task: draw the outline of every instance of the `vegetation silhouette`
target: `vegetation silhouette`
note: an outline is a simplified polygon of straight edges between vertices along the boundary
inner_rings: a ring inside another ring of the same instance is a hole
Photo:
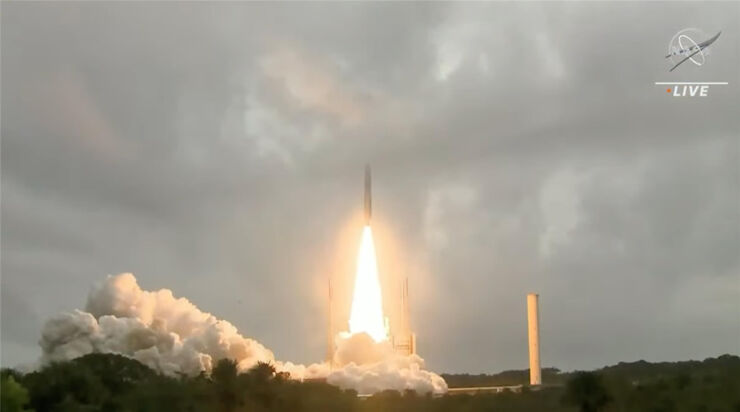
[[[369,397],[358,397],[356,391],[340,389],[321,381],[296,382],[267,363],[260,363],[240,373],[234,360],[222,359],[215,364],[210,374],[202,373],[196,376],[164,376],[133,359],[114,354],[91,354],[66,362],[53,363],[40,370],[25,374],[6,368],[0,374],[2,385],[0,393],[2,412],[33,411],[37,412],[96,411],[107,412],[212,411],[216,412],[271,411],[413,412],[532,411],[572,412],[583,411],[629,412],[678,411],[740,411],[740,357],[727,355],[700,361],[649,363],[644,361],[621,363],[590,372],[563,373],[551,367],[543,375],[546,386],[530,388],[525,385],[520,394],[509,391],[471,395],[449,395],[437,397],[413,392],[384,391]],[[450,386],[516,385],[526,382],[526,371],[508,371],[493,375],[444,375]]]
[[[603,383],[600,375],[590,372],[578,372],[567,382],[563,399],[564,403],[577,406],[581,412],[597,412],[603,409],[612,399]]]

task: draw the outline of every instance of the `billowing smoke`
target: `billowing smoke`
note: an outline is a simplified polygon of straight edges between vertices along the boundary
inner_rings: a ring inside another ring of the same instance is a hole
[[[423,370],[424,362],[422,358],[417,355],[400,355],[396,353],[388,341],[377,342],[367,333],[351,334],[341,334],[337,336],[337,350],[334,356],[334,364],[340,366],[329,374],[327,382],[345,389],[354,389],[360,394],[370,394],[387,389],[391,389],[400,391],[411,390],[421,393],[443,393],[447,391],[447,385],[443,378],[432,372]]]
[[[443,379],[436,374],[423,370],[423,360],[416,355],[402,356],[396,354],[387,342],[377,343],[365,333],[338,337],[333,369],[326,362],[306,366],[275,360],[273,353],[257,341],[242,336],[232,324],[200,310],[185,298],[176,298],[168,288],[152,292],[142,290],[131,273],[108,277],[90,291],[85,310],[62,313],[48,320],[43,328],[40,343],[42,350],[41,364],[72,359],[90,353],[117,353],[132,357],[154,369],[169,375],[181,374],[196,375],[202,371],[209,372],[218,360],[228,358],[235,360],[240,370],[246,370],[260,362],[271,362],[278,371],[289,372],[293,379],[325,378],[330,383],[345,389],[352,388],[363,394],[368,394],[387,389],[442,393],[448,389]]]
[[[192,376],[203,370],[209,371],[217,360],[227,357],[236,360],[240,369],[247,369],[259,362],[274,362],[273,353],[255,340],[244,338],[231,323],[216,318],[212,315],[201,311],[187,299],[174,297],[170,290],[164,289],[154,292],[142,291],[132,274],[128,273],[109,277],[90,291],[85,310],[61,314],[49,320],[43,328],[40,344],[43,351],[42,362],[69,359],[93,352],[110,352],[128,355],[153,368],[167,374],[185,373]]]

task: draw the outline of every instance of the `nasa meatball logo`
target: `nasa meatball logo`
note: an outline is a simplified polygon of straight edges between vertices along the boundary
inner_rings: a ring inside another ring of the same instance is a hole
[[[672,65],[669,72],[674,70],[685,63],[690,62],[697,66],[702,66],[706,62],[706,58],[711,53],[709,46],[719,38],[721,31],[711,37],[701,30],[694,28],[687,28],[676,33],[672,38],[668,46],[668,53],[665,57],[671,61]]]
[[[677,32],[670,40],[665,58],[669,63],[668,73],[680,68],[684,68],[688,65],[699,66],[703,66],[707,61],[707,57],[711,53],[710,46],[717,41],[722,32],[720,30],[712,36],[697,28],[687,28]],[[727,82],[705,81],[696,81],[692,82],[680,81],[666,81],[664,82],[655,82],[656,85],[670,86],[666,88],[666,93],[674,97],[708,97],[710,90],[710,86],[719,85],[727,85]]]

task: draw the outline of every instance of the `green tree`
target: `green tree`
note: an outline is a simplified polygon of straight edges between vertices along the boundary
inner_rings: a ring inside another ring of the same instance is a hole
[[[239,402],[239,388],[237,383],[238,371],[236,361],[229,359],[220,359],[211,371],[211,379],[214,385],[215,395],[222,410],[228,412],[235,410]]]
[[[612,399],[605,387],[600,375],[590,372],[578,372],[567,382],[563,400],[568,404],[577,406],[581,412],[597,412],[606,406]]]
[[[124,398],[142,382],[149,381],[157,376],[156,372],[137,361],[120,355],[110,354],[91,354],[69,361],[50,364],[39,371],[24,375],[22,382],[30,394],[30,404],[36,411],[59,410],[85,410],[90,409],[110,412],[122,410]]]
[[[5,412],[18,412],[29,411],[23,408],[29,403],[29,392],[10,375],[3,375],[0,379],[0,411]]]
[[[266,383],[272,379],[276,375],[276,371],[275,367],[271,364],[266,362],[258,362],[255,366],[248,371],[248,375],[251,376],[256,383],[262,384]]]
[[[246,380],[248,383],[248,392],[251,398],[260,406],[268,410],[275,408],[278,401],[279,395],[282,391],[284,384],[283,375],[279,375],[277,379],[276,369],[272,364],[264,362],[259,362],[246,373]]]

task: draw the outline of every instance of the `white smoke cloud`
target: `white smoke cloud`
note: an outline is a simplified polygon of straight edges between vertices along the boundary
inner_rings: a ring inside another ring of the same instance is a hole
[[[103,282],[95,286],[88,295],[86,310],[61,314],[49,320],[44,326],[40,343],[43,351],[42,362],[69,359],[93,352],[118,353],[130,356],[155,369],[167,374],[183,373],[191,375],[210,370],[216,361],[223,358],[235,359],[240,369],[247,369],[260,362],[275,362],[273,353],[257,341],[243,337],[232,324],[201,311],[185,298],[175,298],[170,290],[164,289],[155,292],[143,291],[132,274],[127,273],[114,276],[110,276]]]
[[[343,389],[354,389],[360,394],[370,394],[384,390],[391,389],[400,391],[411,390],[421,393],[446,393],[447,385],[442,377],[432,372],[424,370],[424,360],[416,354],[405,356],[396,353],[388,341],[375,342],[366,332],[352,335],[339,334],[336,339],[337,349],[334,356],[334,364],[340,368],[332,371],[327,378],[327,382]]]
[[[423,360],[416,355],[406,356],[397,355],[387,342],[376,343],[366,333],[338,337],[333,369],[326,363],[303,365],[277,361],[271,351],[255,340],[243,337],[232,324],[201,311],[187,299],[174,297],[170,290],[164,289],[153,292],[142,290],[132,274],[125,273],[108,277],[89,292],[85,311],[77,310],[60,314],[49,319],[43,327],[40,343],[42,350],[41,364],[72,359],[91,353],[117,353],[129,356],[162,373],[170,375],[181,374],[196,375],[202,371],[209,372],[218,360],[228,358],[235,360],[240,370],[246,370],[260,362],[271,362],[278,371],[289,372],[293,379],[326,378],[327,382],[345,389],[355,389],[361,394],[368,394],[387,389],[442,393],[447,390],[446,382],[439,376],[423,369]]]

